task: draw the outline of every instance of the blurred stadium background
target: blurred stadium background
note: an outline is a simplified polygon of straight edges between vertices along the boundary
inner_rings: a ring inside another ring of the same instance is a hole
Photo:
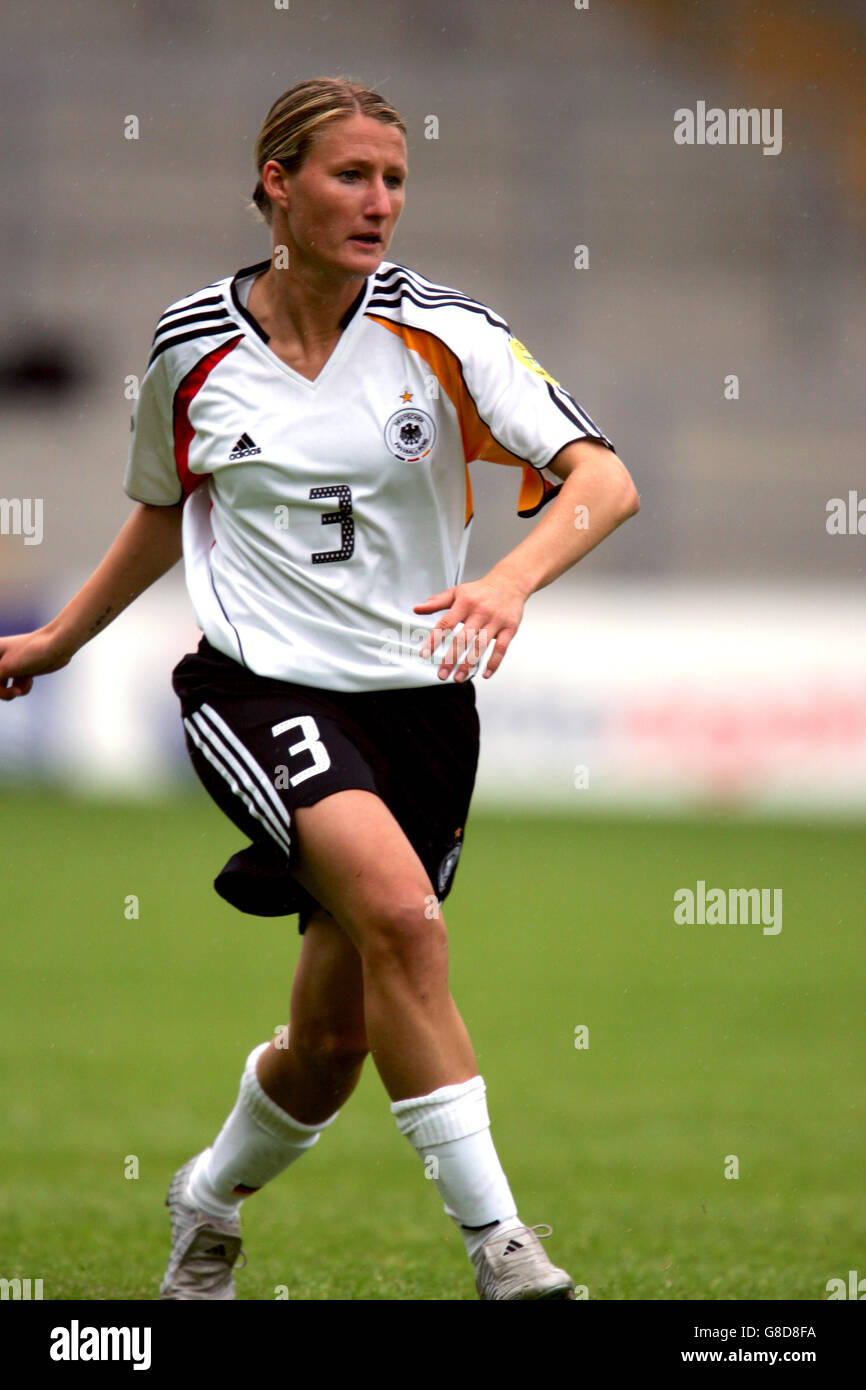
[[[855,4],[640,3],[578,9],[563,3],[418,3],[250,5],[144,0],[132,7],[90,0],[36,9],[8,6],[2,90],[5,174],[0,401],[3,417],[1,497],[43,499],[43,541],[0,535],[0,625],[17,632],[52,615],[105,550],[130,507],[121,487],[130,413],[127,380],[142,373],[156,319],[172,299],[267,254],[268,236],[249,211],[254,136],[271,97],[305,74],[341,70],[383,88],[405,116],[411,134],[408,205],[389,255],[492,304],[611,436],[642,491],[642,516],[530,605],[523,631],[499,677],[479,691],[486,713],[480,801],[539,798],[572,805],[682,800],[834,810],[866,802],[866,645],[859,605],[865,538],[826,532],[827,500],[866,486],[863,458],[863,235],[866,222],[866,112],[862,100],[863,9]],[[61,675],[2,713],[0,751],[3,778],[43,776],[115,789],[153,791],[188,775],[166,672],[196,634],[178,569]],[[765,157],[759,147],[677,147],[672,113],[701,99],[716,105],[783,108],[783,153]],[[480,572],[527,533],[515,514],[515,478],[475,464],[476,519],[468,574]],[[739,399],[725,399],[725,377],[738,377]],[[575,269],[575,246],[588,248],[589,268]],[[128,115],[139,119],[139,139],[124,138]],[[426,116],[438,117],[438,139],[425,139]],[[573,767],[586,767],[589,786],[574,787]]]
[[[31,8],[16,2],[4,9],[2,287],[0,498],[44,500],[42,543],[0,534],[0,632],[24,631],[54,615],[103,554],[132,505],[121,491],[129,425],[128,378],[142,374],[155,321],[170,301],[268,254],[268,236],[250,211],[253,140],[270,101],[302,76],[341,71],[383,90],[410,127],[408,204],[388,256],[491,304],[611,436],[642,493],[642,513],[530,605],[521,631],[495,681],[479,683],[483,746],[471,853],[453,895],[458,993],[503,1117],[498,1134],[523,1190],[573,1232],[593,1297],[824,1297],[824,1281],[862,1263],[862,1005],[863,817],[866,810],[866,646],[862,595],[866,535],[827,533],[828,500],[865,496],[864,423],[866,164],[862,4],[640,0],[579,10],[567,0],[399,0],[269,3],[74,0]],[[198,635],[178,569],[29,697],[0,709],[0,803],[5,919],[20,928],[10,946],[1,1052],[10,1102],[5,1271],[36,1275],[48,1250],[56,1297],[151,1297],[165,1242],[156,1211],[165,1177],[226,1111],[242,1048],[261,1039],[262,961],[285,955],[285,924],[262,925],[259,952],[237,952],[251,931],[206,886],[239,839],[192,783],[168,674]],[[401,1221],[438,1220],[424,1185],[395,1178],[410,1161],[383,1121],[381,1087],[370,1068],[353,1119],[395,1219],[369,1229],[388,1266],[348,1287],[338,1240],[324,1275],[291,1296],[417,1297],[427,1249],[406,1250]],[[700,878],[732,885],[782,885],[787,909],[781,937],[670,936],[670,893]],[[675,145],[674,110],[707,106],[783,109],[783,150]],[[476,517],[467,575],[479,574],[526,534],[510,470],[474,465]],[[357,1129],[348,1128],[298,1181],[312,1204],[324,1172],[334,1220],[373,1223],[354,1202]],[[236,974],[226,1053],[175,1059],[226,989],[226,959]],[[151,1159],[121,1219],[116,1205],[117,1145]],[[719,1190],[723,1155],[743,1150],[757,1178],[739,1204]],[[427,1290],[441,1298],[466,1274],[455,1245]],[[574,1025],[596,1028],[574,1098]],[[79,1240],[84,1219],[124,1236],[110,1251]],[[275,1255],[250,1285],[262,1298],[286,1273]],[[283,1019],[286,962],[268,992],[274,1025]],[[149,906],[139,931],[118,906],[133,891]],[[504,921],[530,927],[498,953]],[[278,1194],[273,1208],[290,1228],[299,1213]],[[24,1213],[14,1191],[16,1172],[35,1198]],[[34,1019],[54,1025],[34,1049]],[[202,919],[203,938],[176,927]]]

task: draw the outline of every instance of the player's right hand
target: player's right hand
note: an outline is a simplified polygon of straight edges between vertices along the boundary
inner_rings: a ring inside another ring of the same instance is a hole
[[[56,637],[42,628],[30,633],[0,638],[0,700],[7,701],[30,693],[35,676],[50,673],[60,669],[69,663],[72,655],[59,649]]]

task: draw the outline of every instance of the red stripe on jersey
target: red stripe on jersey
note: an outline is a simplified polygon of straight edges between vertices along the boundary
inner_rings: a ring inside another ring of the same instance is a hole
[[[207,474],[193,475],[188,466],[189,448],[196,432],[189,418],[189,409],[193,399],[201,389],[208,376],[218,363],[232,351],[242,339],[243,335],[239,334],[228,342],[215,349],[200,360],[181,382],[175,392],[173,414],[174,444],[176,467],[184,501],[206,478]]]

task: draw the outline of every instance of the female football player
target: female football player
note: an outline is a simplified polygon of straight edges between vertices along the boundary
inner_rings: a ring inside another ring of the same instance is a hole
[[[466,1244],[481,1299],[571,1298],[573,1280],[550,1262],[534,1230],[522,1222],[491,1138],[484,1081],[448,983],[448,944],[442,911],[462,844],[479,749],[473,676],[497,672],[532,593],[553,581],[639,508],[634,485],[609,440],[488,307],[384,258],[404,201],[407,165],[405,124],[380,95],[343,79],[316,79],[293,86],[272,105],[258,138],[255,203],[271,230],[271,256],[176,302],[160,318],[138,403],[124,486],[138,506],[88,583],[46,628],[0,641],[0,698],[27,695],[35,675],[56,670],[182,556],[203,641],[174,672],[190,756],[206,789],[249,839],[215,880],[218,892],[242,912],[299,915],[303,937],[286,1032],[256,1048],[245,1063],[237,1103],[211,1145],[183,1165],[171,1183],[172,1252],[159,1296],[174,1299],[233,1299],[241,1203],[313,1147],[353,1091],[370,1052],[400,1129],[421,1156]],[[522,542],[478,580],[461,580],[473,511],[468,463],[478,460],[517,468],[520,515],[544,514]]]

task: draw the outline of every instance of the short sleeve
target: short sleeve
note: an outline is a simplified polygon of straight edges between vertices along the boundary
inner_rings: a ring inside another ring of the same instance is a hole
[[[158,506],[174,505],[181,500],[183,492],[175,460],[172,401],[170,389],[166,376],[166,354],[160,354],[151,364],[143,378],[131,425],[132,430],[124,482],[124,490],[135,501]]]
[[[485,430],[475,457],[499,463],[523,466],[517,510],[521,517],[531,517],[558,493],[560,485],[545,477],[542,471],[568,443],[584,439],[598,442],[613,450],[613,442],[597,425],[575,398],[541,366],[526,346],[506,328],[492,329],[478,333],[462,364],[467,386]]]

